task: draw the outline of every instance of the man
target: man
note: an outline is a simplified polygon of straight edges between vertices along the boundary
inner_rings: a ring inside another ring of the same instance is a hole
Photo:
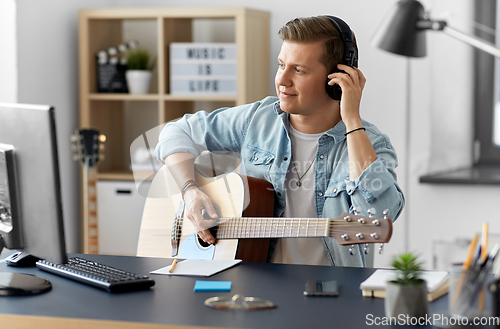
[[[199,190],[194,182],[193,159],[205,150],[217,152],[226,151],[239,153],[247,175],[267,180],[273,185],[275,192],[275,217],[337,218],[342,212],[352,211],[355,205],[365,213],[371,207],[380,215],[385,208],[390,210],[391,218],[397,219],[404,205],[404,197],[396,182],[395,168],[397,164],[396,154],[387,136],[382,134],[374,125],[361,119],[359,111],[362,92],[366,81],[355,60],[353,67],[343,64],[345,43],[332,19],[324,16],[293,19],[278,32],[283,42],[279,56],[275,84],[278,97],[268,97],[258,102],[232,108],[219,109],[209,114],[202,111],[167,125],[160,135],[160,141],[156,148],[156,156],[168,166],[182,191],[186,206],[185,215],[195,226],[201,239],[214,244],[215,239],[206,228],[209,221],[203,219],[201,212],[204,208],[213,219],[217,217],[209,197]],[[269,262],[348,266],[364,266],[364,256],[360,249],[352,255],[346,247],[342,247],[332,238],[293,238],[274,241],[268,256]],[[342,91],[341,101],[335,100],[327,94],[326,83],[331,86],[338,84]],[[354,48],[357,56],[357,47],[353,39]]]

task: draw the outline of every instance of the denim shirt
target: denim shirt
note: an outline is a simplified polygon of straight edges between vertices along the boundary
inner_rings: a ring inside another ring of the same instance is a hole
[[[209,113],[202,111],[192,114],[187,114],[179,120],[167,124],[160,134],[159,141],[155,150],[156,157],[162,162],[168,155],[179,152],[188,152],[196,157],[206,150],[219,153],[223,152],[239,154],[246,175],[266,180],[273,185],[275,192],[275,203],[274,216],[279,217],[285,209],[285,179],[291,160],[291,143],[287,131],[288,115],[280,109],[278,97],[268,97],[260,101],[236,107],[219,109]],[[397,156],[389,138],[380,132],[376,126],[363,120],[363,126],[374,148],[378,158],[365,169],[358,178],[353,181],[349,180],[349,160],[347,152],[346,129],[342,121],[319,137],[315,171],[315,192],[316,211],[319,218],[337,218],[342,212],[352,212],[354,205],[365,216],[368,209],[374,208],[377,216],[381,217],[384,210],[388,209],[390,218],[394,221],[400,214],[404,206],[404,196],[396,181]],[[350,255],[349,246],[340,246],[334,238],[324,237],[323,244],[328,258],[333,265],[365,267],[364,255],[360,244],[355,250],[354,255]],[[272,242],[268,259],[272,256],[276,244]]]

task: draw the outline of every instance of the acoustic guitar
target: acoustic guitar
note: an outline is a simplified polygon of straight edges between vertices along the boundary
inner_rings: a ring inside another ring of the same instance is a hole
[[[292,218],[272,217],[274,195],[272,185],[266,181],[234,173],[223,174],[213,177],[196,169],[196,181],[200,189],[210,197],[218,214],[217,225],[210,229],[217,242],[213,245],[207,245],[198,237],[194,228],[190,221],[184,218],[184,205],[179,188],[166,166],[163,166],[154,177],[145,204],[139,239],[137,256],[172,257],[196,259],[238,259],[255,262],[265,262],[270,238],[299,237],[333,237],[342,245],[347,245],[388,242],[392,234],[392,221],[388,218],[378,218],[346,213],[335,219],[319,218]]]
[[[98,237],[97,199],[97,190],[96,186],[97,180],[97,163],[103,158],[103,154],[99,151],[103,149],[105,139],[105,135],[100,135],[98,131],[94,129],[77,129],[71,139],[75,153],[74,160],[81,162],[83,171],[82,176],[83,193],[82,200],[82,210],[83,216],[82,220],[83,242],[83,252],[90,254],[99,254]]]

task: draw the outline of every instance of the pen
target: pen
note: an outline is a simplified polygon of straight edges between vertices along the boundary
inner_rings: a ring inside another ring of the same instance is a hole
[[[482,232],[481,253],[481,261],[482,259],[484,265],[486,263],[489,257],[487,252],[488,248],[488,223],[484,223],[483,226]],[[478,308],[483,311],[484,305],[485,295],[485,291],[484,287],[482,287],[480,293]]]
[[[171,265],[170,270],[169,268],[169,273],[172,273],[174,270],[177,263],[177,259],[178,260],[176,257]]]
[[[471,241],[466,259],[462,266],[463,270],[461,274],[458,282],[456,285],[456,291],[454,297],[452,301],[452,305],[456,304],[461,293],[462,287],[464,283],[465,278],[468,274],[468,270],[470,266],[477,243],[479,238],[479,234],[475,234],[474,238]]]
[[[481,259],[483,262],[487,260],[486,259],[488,255],[487,251],[488,249],[488,223],[484,223],[483,225],[482,232],[481,251]]]
[[[478,234],[476,234],[472,240],[469,247],[468,254],[466,260],[463,264],[463,269],[466,270],[469,268],[472,257],[478,240]]]

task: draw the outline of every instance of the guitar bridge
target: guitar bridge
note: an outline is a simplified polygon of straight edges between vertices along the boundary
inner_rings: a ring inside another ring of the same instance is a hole
[[[172,257],[176,256],[178,255],[180,236],[181,238],[183,219],[184,205],[184,201],[180,200],[179,207],[174,218],[171,235]]]

